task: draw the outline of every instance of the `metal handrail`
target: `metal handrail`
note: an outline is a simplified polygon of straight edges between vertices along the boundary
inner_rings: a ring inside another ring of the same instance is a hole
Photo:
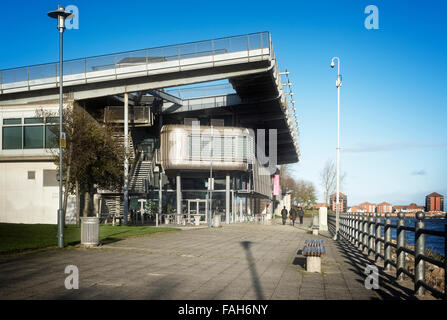
[[[434,295],[447,300],[447,224],[444,228],[444,232],[435,230],[426,229],[424,220],[425,216],[423,212],[416,212],[416,222],[414,227],[406,226],[403,212],[398,214],[399,219],[397,225],[391,223],[390,214],[386,213],[384,222],[380,222],[381,217],[373,213],[350,213],[340,216],[340,234],[346,239],[358,246],[363,253],[366,249],[369,254],[373,253],[377,259],[380,258],[384,261],[385,270],[389,270],[392,265],[396,270],[396,280],[403,280],[404,275],[410,277],[414,283],[414,290],[416,295],[424,295],[426,289]],[[425,281],[425,262],[432,264],[444,269],[444,293],[430,286]],[[444,238],[444,260],[425,255],[425,235],[435,236]],[[405,242],[405,231],[409,231],[414,233],[415,250],[412,250],[407,247]],[[414,273],[409,272],[405,267],[405,258],[404,254],[411,254],[414,258]],[[396,243],[392,242],[391,233],[391,229],[396,229]],[[391,248],[396,248],[396,261],[392,261]],[[334,217],[330,215],[328,221],[334,224]],[[384,254],[381,253],[382,245],[377,245],[382,242],[384,246]],[[380,228],[384,228],[384,235],[382,238]]]
[[[243,35],[191,42],[174,45],[156,47],[130,51],[94,56],[85,58],[73,59],[64,61],[64,76],[78,74],[85,76],[88,72],[95,71],[114,70],[116,71],[123,67],[141,65],[150,65],[155,62],[162,62],[181,60],[193,57],[208,56],[215,56],[224,53],[243,51],[247,51],[270,48],[272,47],[269,32],[252,33]],[[0,70],[1,78],[0,87],[5,84],[17,82],[18,84],[23,83],[23,85],[19,85],[13,88],[30,87],[30,81],[42,79],[54,79],[47,83],[58,83],[59,72],[58,63],[46,63],[40,64],[6,69]],[[272,55],[271,50],[268,54]]]
[[[87,57],[85,58],[79,58],[67,60],[64,60],[64,62],[70,62],[77,61],[85,59],[106,57],[109,56],[113,56],[121,54],[126,54],[138,52],[146,50],[159,49],[163,49],[176,47],[194,44],[203,43],[213,41],[228,40],[228,39],[244,37],[258,35],[262,34],[263,35],[268,35],[269,43],[271,43],[271,37],[269,31],[263,31],[261,32],[257,32],[245,34],[241,34],[228,37],[215,38],[197,41],[186,42],[174,45],[169,45],[153,47],[127,51],[117,52],[110,54],[105,54]],[[0,69],[0,74],[2,71],[6,71],[30,67],[34,67],[59,64],[59,62],[52,63],[45,63],[26,66],[20,67],[14,67],[10,68]],[[267,46],[264,46],[264,48],[271,48],[271,45]],[[261,38],[261,44],[263,41]]]

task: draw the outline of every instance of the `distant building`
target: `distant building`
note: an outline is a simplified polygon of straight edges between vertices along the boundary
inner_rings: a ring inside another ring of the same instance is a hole
[[[340,208],[340,212],[346,212],[347,208],[347,196],[344,194],[340,192],[339,195]],[[330,208],[332,211],[336,211],[336,193],[330,195]]]
[[[349,207],[348,212],[367,212],[364,210],[359,206],[354,206],[350,208]]]
[[[362,203],[358,206],[364,211],[362,212],[376,212],[376,205],[372,203],[366,202]]]
[[[411,204],[407,206],[403,205],[399,205],[393,206],[393,212],[397,213],[401,212],[406,213],[415,213],[419,211],[424,211],[424,206],[418,206],[414,203],[411,203]]]
[[[408,206],[407,207],[407,213],[415,213],[420,211],[424,211],[425,209],[425,207],[423,206],[418,206],[414,203],[412,203]]]
[[[390,213],[392,212],[392,206],[391,204],[386,202],[381,202],[383,203],[379,203],[376,208],[377,209],[377,213],[381,214]]]
[[[317,203],[311,207],[311,209],[318,210],[323,207],[329,208],[329,205],[326,203]]]
[[[425,209],[427,212],[434,211],[438,211],[443,212],[444,210],[444,196],[438,193],[434,192],[426,196],[426,202]]]

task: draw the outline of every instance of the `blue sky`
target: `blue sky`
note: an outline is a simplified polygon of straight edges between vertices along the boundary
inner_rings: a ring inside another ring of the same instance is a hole
[[[18,7],[15,1],[3,0],[0,5],[1,48],[0,53],[0,69],[56,61],[58,52],[56,22],[46,17],[46,13],[59,5],[76,5],[80,11],[80,30],[68,30],[65,34],[65,55],[66,59],[263,31],[270,31],[280,69],[288,69],[291,73],[300,125],[301,162],[293,166],[295,178],[311,181],[319,188],[320,173],[327,159],[335,159],[336,137],[336,72],[329,67],[331,56],[340,56],[343,85],[341,89],[341,166],[347,177],[343,190],[348,196],[348,205],[354,205],[364,201],[376,202],[387,201],[393,204],[424,203],[424,196],[434,191],[447,195],[447,131],[446,127],[447,111],[446,81],[447,67],[447,26],[444,21],[447,13],[447,4],[443,1],[289,1],[278,3],[267,1],[228,1],[223,2],[203,1],[129,1],[125,2],[105,1],[29,1]],[[374,3],[379,9],[379,30],[368,30],[364,27],[365,7]]]

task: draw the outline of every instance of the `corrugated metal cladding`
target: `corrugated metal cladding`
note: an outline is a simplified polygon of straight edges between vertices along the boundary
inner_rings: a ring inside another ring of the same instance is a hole
[[[270,174],[269,169],[261,165],[257,159],[256,158],[253,164],[253,186],[254,192],[264,195],[270,198],[272,197],[272,179]]]
[[[236,127],[217,127],[201,126],[179,125],[164,125],[161,131],[161,162],[164,170],[209,170],[212,162],[213,170],[240,171],[247,171],[252,159],[254,148],[253,140],[248,129]]]

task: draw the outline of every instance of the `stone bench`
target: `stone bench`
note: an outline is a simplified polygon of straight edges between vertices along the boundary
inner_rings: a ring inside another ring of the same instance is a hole
[[[316,272],[321,273],[321,258],[326,252],[325,247],[322,240],[305,240],[305,244],[302,251],[302,255],[306,257],[306,272]]]

